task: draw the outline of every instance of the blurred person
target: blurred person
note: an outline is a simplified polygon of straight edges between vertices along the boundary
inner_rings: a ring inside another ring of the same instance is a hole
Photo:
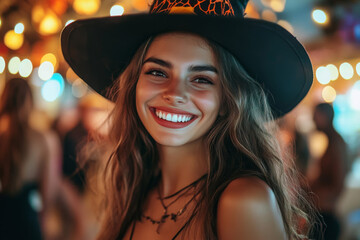
[[[102,124],[108,116],[108,111],[110,103],[103,98],[93,93],[91,93],[80,99],[78,104],[79,120],[77,124],[65,134],[63,142],[63,174],[77,190],[81,194],[85,193],[86,181],[85,173],[86,169],[86,163],[83,158],[78,157],[83,148],[88,141],[91,141],[88,135],[97,132],[105,136],[107,133]]]
[[[33,108],[33,96],[29,85],[26,80],[19,78],[14,78],[7,81],[1,97],[0,106],[0,213],[0,239],[5,240],[23,239],[34,240],[42,239],[42,235],[41,226],[38,213],[41,209],[45,194],[45,183],[49,152],[47,148],[47,143],[44,135],[30,126],[29,122],[29,118]]]
[[[105,99],[94,94],[90,93],[79,100],[77,108],[77,121],[72,128],[63,134],[63,138],[59,135],[63,145],[61,170],[63,178],[61,186],[62,195],[58,202],[58,219],[61,225],[58,231],[58,236],[64,239],[84,239],[88,240],[94,238],[98,230],[97,196],[93,193],[93,186],[97,182],[92,180],[88,181],[88,178],[94,178],[96,174],[92,174],[93,168],[97,168],[102,151],[99,147],[94,151],[88,151],[93,141],[92,137],[94,132],[106,138],[107,133],[106,126],[102,124],[108,115],[110,105]],[[64,118],[60,114],[59,119]]]
[[[313,118],[317,129],[325,134],[328,139],[328,145],[324,153],[318,162],[318,166],[319,172],[317,177],[311,180],[310,187],[316,198],[316,203],[325,224],[323,232],[319,231],[315,233],[315,239],[321,239],[321,235],[323,234],[325,240],[334,240],[339,239],[341,231],[340,221],[336,214],[336,204],[344,188],[344,183],[346,172],[347,147],[345,142],[338,132],[333,128],[334,111],[332,105],[325,103],[320,103],[315,108]]]

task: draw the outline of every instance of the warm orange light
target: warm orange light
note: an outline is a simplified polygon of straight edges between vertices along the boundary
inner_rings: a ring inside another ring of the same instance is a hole
[[[54,71],[56,71],[58,66],[58,62],[55,55],[51,53],[48,53],[46,54],[41,58],[40,63],[41,65],[43,62],[47,62],[45,61],[52,63],[52,64],[54,67]]]
[[[73,5],[74,10],[79,14],[84,15],[91,15],[96,13],[100,7],[100,0],[74,0]]]
[[[322,96],[324,100],[325,101],[329,103],[333,102],[336,98],[337,94],[335,89],[334,88],[330,86],[326,86],[326,88],[325,86],[322,92]]]
[[[40,5],[37,5],[33,7],[32,12],[32,21],[36,23],[37,24],[39,24],[41,21],[45,16],[45,12],[44,8]]]
[[[4,42],[7,47],[13,50],[17,50],[22,46],[24,41],[24,37],[23,34],[18,34],[13,30],[11,30],[7,32],[4,37]]]
[[[261,15],[262,19],[273,22],[276,22],[277,21],[277,17],[275,13],[271,10],[269,9],[265,9],[262,13]]]
[[[286,0],[272,0],[270,3],[270,7],[276,12],[283,12],[285,8]]]
[[[59,31],[60,31],[61,26],[61,22],[59,18],[53,13],[49,11],[41,21],[39,26],[39,30],[40,34],[45,35],[50,35],[58,32]]]
[[[133,7],[137,10],[140,11],[144,12],[142,11],[147,11],[149,7],[148,2],[145,0],[133,0],[132,3]]]

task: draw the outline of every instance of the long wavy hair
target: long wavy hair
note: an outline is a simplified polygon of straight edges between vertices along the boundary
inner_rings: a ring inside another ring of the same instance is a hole
[[[26,133],[29,127],[28,121],[33,102],[32,93],[29,85],[24,79],[18,78],[14,78],[7,81],[0,101],[0,179],[0,184],[1,182],[0,192],[13,193],[19,188],[20,180],[19,176],[24,159],[24,155],[26,150]]]
[[[202,233],[203,239],[217,239],[216,220],[217,205],[221,193],[232,180],[246,176],[255,176],[266,182],[274,192],[282,215],[288,239],[301,239],[306,238],[312,218],[308,211],[311,207],[298,186],[298,179],[293,166],[285,166],[274,133],[276,129],[266,94],[260,85],[249,76],[234,56],[217,44],[207,41],[217,59],[223,92],[221,106],[224,113],[219,116],[205,137],[208,154],[208,167],[207,178],[202,182],[200,198],[194,211],[192,221],[202,222]],[[122,239],[132,222],[140,218],[141,214],[141,207],[150,189],[157,183],[160,171],[158,164],[159,155],[156,147],[156,143],[143,126],[137,114],[135,98],[136,86],[140,73],[145,54],[152,41],[151,37],[137,51],[128,66],[120,76],[111,92],[111,96],[117,96],[112,118],[113,123],[110,137],[114,148],[105,168],[104,172],[106,199],[106,210],[103,217],[103,224],[97,239],[103,240]],[[305,223],[300,229],[299,225],[301,218]]]

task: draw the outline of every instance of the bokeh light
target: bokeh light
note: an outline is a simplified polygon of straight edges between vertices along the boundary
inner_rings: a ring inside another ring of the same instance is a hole
[[[32,62],[28,59],[23,59],[20,63],[19,68],[19,72],[20,76],[25,78],[29,76],[32,72],[33,68],[33,66]]]
[[[0,74],[4,72],[6,65],[5,59],[1,56],[0,57]]]
[[[33,73],[30,77],[30,79],[31,83],[35,86],[40,87],[44,84],[44,81],[40,79],[39,75],[38,74],[39,68],[37,67],[33,69]]]
[[[39,33],[46,36],[49,35],[54,34],[60,31],[61,27],[61,20],[52,12],[48,12],[41,21],[39,27]]]
[[[322,96],[325,102],[331,103],[332,102],[336,99],[336,91],[333,87],[329,86],[327,86],[323,88],[322,92]]]
[[[100,0],[74,0],[73,5],[73,7],[76,12],[81,15],[91,15],[96,13],[100,7]]]
[[[39,65],[38,75],[40,78],[41,79],[45,81],[50,79],[54,73],[54,67],[52,63],[47,61],[44,62]]]
[[[66,72],[66,76],[65,74],[66,79],[69,83],[73,83],[75,80],[79,79],[79,78],[74,71],[70,68],[69,67],[67,71]]]
[[[262,13],[261,15],[262,19],[273,22],[276,22],[277,21],[277,17],[275,13],[271,10],[269,9],[265,9]]]
[[[41,94],[44,100],[48,102],[52,102],[56,100],[60,95],[61,87],[59,82],[55,80],[47,80],[43,85],[41,89]]]
[[[12,57],[9,62],[8,65],[8,69],[11,74],[17,74],[19,70],[19,67],[21,62],[19,57]]]
[[[74,81],[72,85],[72,93],[74,97],[80,98],[84,96],[87,92],[88,90],[88,86],[80,79],[78,79]]]
[[[134,8],[138,11],[144,12],[148,10],[149,6],[147,1],[143,0],[133,0],[131,1],[133,8]],[[248,10],[247,8],[247,13],[249,13]]]
[[[53,67],[54,65],[54,70],[55,72],[58,67],[58,62],[56,56],[52,53],[48,53],[46,54],[41,58],[40,63],[41,64],[47,61],[48,62],[52,63]]]
[[[115,5],[111,7],[110,12],[110,16],[119,16],[123,15],[124,11],[124,7],[120,5]]]
[[[350,107],[355,110],[360,111],[360,80],[358,80],[353,86],[350,90],[348,99]]]
[[[336,66],[332,64],[329,64],[325,67],[328,69],[330,76],[330,80],[333,81],[337,80],[339,76],[339,72]]]
[[[339,68],[340,74],[344,79],[348,80],[352,78],[354,74],[354,70],[351,64],[347,62],[345,62],[341,64]]]
[[[40,5],[35,5],[32,9],[32,21],[36,23],[37,24],[39,24],[44,17],[45,15],[45,10],[43,6],[39,4]]]
[[[10,30],[5,34],[4,38],[4,42],[7,47],[13,50],[17,50],[22,46],[24,41],[24,37],[23,34],[17,34],[14,30]]]
[[[15,33],[20,34],[22,34],[23,33],[25,28],[23,23],[17,23],[14,28]]]
[[[312,17],[315,22],[319,24],[326,24],[328,21],[328,17],[325,11],[320,9],[314,9],[312,13]]]
[[[284,11],[286,2],[286,0],[271,0],[270,3],[270,7],[276,12],[280,12]]]
[[[358,63],[357,63],[356,67],[356,71],[359,76],[360,76],[360,62]]]
[[[54,73],[50,80],[52,81],[53,80],[58,82],[60,87],[60,90],[59,95],[62,95],[63,91],[64,91],[65,85],[64,79],[60,73]]]
[[[323,67],[325,66],[321,66],[317,68],[316,73],[316,77],[319,83],[323,84],[324,85],[329,83],[330,81],[330,73],[328,69],[329,68]]]
[[[359,41],[360,41],[360,23],[359,23],[355,25],[354,28],[354,35],[356,40]]]
[[[2,24],[2,19],[0,17],[0,28]]]

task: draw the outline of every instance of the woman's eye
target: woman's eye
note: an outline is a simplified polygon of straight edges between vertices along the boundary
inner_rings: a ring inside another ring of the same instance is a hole
[[[158,70],[151,70],[145,73],[148,75],[150,75],[158,77],[166,77],[166,74]]]
[[[198,78],[194,80],[195,83],[206,84],[213,84],[213,82],[205,78]]]

